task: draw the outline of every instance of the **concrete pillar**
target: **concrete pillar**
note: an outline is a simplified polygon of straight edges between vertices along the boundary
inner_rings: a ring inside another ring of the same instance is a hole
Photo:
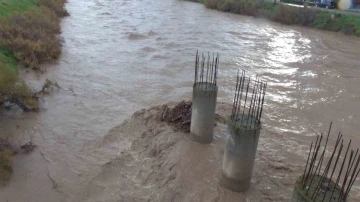
[[[213,132],[215,120],[215,113],[217,97],[217,93],[218,89],[216,85],[212,83],[202,82],[196,82],[193,87],[192,110],[191,120],[190,135],[190,139],[200,143],[208,143],[212,142],[213,138]]]
[[[308,180],[305,187],[302,184],[302,176],[297,179],[293,192],[291,200],[291,202],[315,202],[319,201],[328,202],[345,202],[348,200],[339,200],[340,192],[341,188],[332,181],[331,181],[327,178],[324,179],[318,188],[319,189],[320,187],[320,191],[316,194],[314,195],[313,199],[311,199],[315,190],[315,189],[319,184],[320,179],[321,181],[321,176],[317,175],[316,175],[313,180]],[[326,195],[324,198],[324,193],[326,193]],[[333,188],[336,186],[336,189]],[[309,191],[306,190],[309,189]],[[330,181],[330,186],[329,184]]]
[[[300,184],[301,177],[300,179],[298,179],[295,185],[292,196],[291,202],[311,202],[311,198],[310,200],[305,194],[304,190],[301,186],[301,182]]]
[[[242,115],[240,113],[236,119],[230,119],[228,125],[228,137],[227,137],[222,169],[222,176],[220,182],[220,184],[229,189],[233,191],[239,192],[243,192],[249,189],[251,182],[252,174],[259,138],[261,126],[261,122],[254,117],[246,114]],[[248,128],[244,128],[245,122],[251,123]]]

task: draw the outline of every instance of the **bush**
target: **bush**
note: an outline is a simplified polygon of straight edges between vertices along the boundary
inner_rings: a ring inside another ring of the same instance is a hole
[[[252,16],[257,16],[260,14],[264,14],[264,12],[259,12],[257,11],[263,10],[263,3],[259,1],[243,0],[205,0],[205,5],[209,8],[213,8],[217,9],[221,11],[234,13],[236,14],[240,14]]]
[[[224,2],[225,4],[225,0],[204,0],[204,3],[207,8],[215,9],[219,9]]]
[[[32,9],[22,14],[17,14],[12,16],[8,18],[8,22],[22,28],[23,29],[28,29],[32,31],[41,30],[49,34],[59,34],[61,31],[60,23],[60,19],[49,9],[45,7],[41,7],[40,9]]]
[[[291,7],[284,5],[279,5],[275,11],[273,18],[273,20],[279,22],[283,24],[293,24],[307,26],[311,26],[313,25],[315,20],[317,19],[318,11],[311,9],[299,8],[295,7]]]
[[[0,18],[0,48],[5,47],[10,50],[20,63],[28,67],[34,68],[38,68],[40,64],[52,61],[60,56],[61,52],[61,42],[58,40],[56,35],[61,33],[60,22],[60,17],[67,16],[68,14],[64,7],[66,0],[37,0],[36,2],[38,6],[33,8],[29,6],[28,10],[21,13],[14,14],[6,18]]]
[[[3,150],[5,151],[0,151],[0,181],[5,181],[9,180],[12,173],[13,172],[12,165],[13,162],[12,161],[13,152],[9,150]]]
[[[341,32],[345,34],[351,35],[355,35],[360,36],[360,18],[356,16],[347,15],[341,14],[337,14],[324,11],[320,11],[322,12],[318,12],[318,14],[316,18],[313,22],[313,26],[319,29],[328,30],[330,31]]]
[[[263,0],[205,0],[206,7],[226,12],[230,12],[238,14],[267,18],[283,24],[293,25],[291,24],[313,27],[324,30],[340,32],[347,34],[360,36],[360,17],[358,16],[342,14],[330,13],[326,11],[288,6],[281,4],[281,5]],[[303,1],[299,0],[282,0],[282,2],[295,3],[303,4]],[[314,3],[309,3],[310,5]]]
[[[48,8],[43,7],[39,9],[32,9],[22,14],[17,14],[5,19],[0,20],[0,46],[6,47],[11,50],[18,60],[23,64],[32,68],[38,68],[41,63],[48,62],[58,58],[61,53],[61,42],[56,38],[56,34],[60,34],[60,29],[59,20],[55,14]]]
[[[65,8],[64,9],[64,4],[68,1],[66,0],[37,0],[39,6],[43,6],[48,8],[54,12],[58,17],[64,17],[69,15],[69,14]]]
[[[32,92],[23,81],[20,80],[16,74],[8,70],[2,62],[0,62],[0,104],[2,104],[6,101],[14,102],[14,103],[23,105],[28,109],[37,109],[39,106],[37,98],[35,96],[34,97]]]
[[[298,18],[295,16],[299,14],[297,13],[299,12],[293,13],[293,9],[287,6],[281,5],[276,9],[274,16],[273,17],[275,21],[280,22],[284,24],[289,24],[287,25],[293,24],[296,20]]]

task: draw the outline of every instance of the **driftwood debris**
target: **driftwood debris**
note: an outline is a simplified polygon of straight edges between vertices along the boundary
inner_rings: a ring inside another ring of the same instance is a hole
[[[36,148],[36,144],[35,146],[32,142],[29,142],[21,146],[20,147],[21,150],[26,153],[30,153],[32,151]]]
[[[9,98],[5,99],[3,103],[0,103],[0,105],[6,103],[8,104],[8,108],[11,108],[12,105],[16,105],[22,109],[26,112],[34,111],[35,112],[39,111],[39,106],[33,106],[26,104],[23,97],[19,97],[21,98]],[[62,89],[57,82],[54,82],[48,79],[46,79],[40,91],[32,93],[31,98],[37,102],[38,102],[39,98],[40,98],[46,94],[49,94],[52,90],[56,88],[58,89]]]
[[[180,130],[186,132],[190,132],[191,117],[192,103],[189,101],[183,101],[179,103],[178,103],[175,107],[171,108],[166,105],[163,106],[161,114],[161,120],[170,124],[177,130]]]

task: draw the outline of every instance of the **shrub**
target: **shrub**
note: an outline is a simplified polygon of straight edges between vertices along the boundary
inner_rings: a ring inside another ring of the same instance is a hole
[[[248,9],[251,7],[249,7],[247,2],[243,0],[238,0],[240,1],[230,1],[230,8],[231,6],[230,12],[238,14],[243,14],[248,15],[249,11]]]
[[[32,9],[22,14],[17,14],[12,16],[8,18],[8,22],[22,28],[23,29],[28,29],[34,31],[38,30],[42,30],[47,33],[50,34],[59,34],[61,31],[60,23],[60,19],[49,9],[45,7],[43,7],[39,9]]]
[[[291,11],[291,8],[287,6],[281,5],[280,5],[275,12],[274,17],[273,15],[274,20],[280,22],[284,24],[292,24],[293,22],[293,15]]]
[[[16,74],[8,70],[2,62],[0,62],[0,104],[4,103],[6,100],[17,103],[17,104],[21,104],[25,105],[26,108],[31,109],[37,109],[39,104],[36,97],[34,97],[32,92],[23,81],[20,80]]]
[[[0,179],[1,181],[5,181],[9,180],[12,173],[13,172],[12,165],[13,162],[12,161],[13,152],[9,150],[3,150],[5,151],[0,151]]]
[[[40,64],[51,61],[58,58],[61,53],[61,42],[58,40],[56,35],[61,33],[60,22],[60,17],[67,16],[68,14],[64,7],[66,0],[37,0],[36,3],[39,7],[34,7],[28,6],[28,10],[21,13],[17,13],[12,15],[7,18],[0,18],[0,48],[5,47],[10,50],[20,63],[32,68],[38,68]]]
[[[356,35],[360,36],[360,18],[356,16],[353,16],[341,14],[336,14],[323,11],[319,12],[316,18],[313,23],[313,26],[319,29],[328,30],[330,31],[341,32],[345,34],[352,35]]]
[[[213,7],[221,11],[234,13],[253,16],[257,14],[256,11],[262,7],[262,4],[258,1],[237,0],[236,0],[209,0],[205,1],[205,3],[209,8]]]
[[[230,0],[223,2],[218,8],[218,10],[225,12],[230,12],[232,11],[233,3],[231,0]]]
[[[270,17],[273,9],[274,7],[273,3],[265,2],[261,0],[205,0],[205,5],[209,8],[211,8],[226,12],[229,12],[237,14],[250,15],[248,16]]]
[[[38,68],[40,64],[51,61],[59,57],[61,53],[61,42],[56,37],[60,32],[59,20],[55,14],[51,12],[48,8],[42,7],[43,8],[30,10],[22,14],[17,14],[5,19],[0,20],[0,46],[6,47],[11,50],[18,60],[23,64],[32,68]]]
[[[225,1],[226,0],[204,0],[204,3],[207,8],[215,9],[219,9],[221,6]]]
[[[289,25],[292,24],[314,27],[319,29],[340,32],[347,34],[360,36],[360,18],[359,16],[331,13],[324,11],[312,9],[288,6],[281,4],[280,5],[273,2],[262,0],[205,0],[206,7],[226,12],[230,12],[238,14],[267,18],[280,23]],[[303,4],[303,1],[299,0],[282,0],[282,2],[295,3]],[[310,5],[314,3],[309,3]]]
[[[314,22],[314,26],[317,28],[322,29],[326,29],[331,24],[332,18],[331,20],[331,15],[327,12],[320,12]]]
[[[64,17],[69,15],[69,14],[65,8],[64,9],[64,4],[68,1],[66,0],[37,0],[39,6],[43,6],[48,8],[52,10],[58,17]]]
[[[276,9],[273,16],[273,20],[284,24],[294,24],[307,26],[308,25],[312,25],[317,17],[317,13],[318,11],[311,9],[299,8],[295,7],[291,7],[284,5],[279,5]]]

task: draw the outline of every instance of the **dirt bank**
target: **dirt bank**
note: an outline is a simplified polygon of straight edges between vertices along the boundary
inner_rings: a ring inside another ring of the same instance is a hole
[[[283,145],[276,144],[277,140],[283,138],[264,129],[262,130],[251,189],[245,194],[232,192],[220,186],[218,182],[220,177],[226,127],[223,121],[223,117],[231,112],[228,104],[219,103],[217,109],[218,116],[217,120],[221,120],[215,126],[215,139],[211,145],[198,144],[188,139],[188,133],[177,130],[174,126],[163,121],[164,111],[176,105],[172,103],[166,105],[138,111],[128,120],[122,124],[110,130],[103,140],[102,147],[113,148],[117,147],[126,149],[119,151],[119,156],[102,165],[101,171],[91,180],[86,192],[81,200],[86,201],[175,201],[188,202],[204,201],[289,201],[295,179],[302,172],[302,164],[305,158],[292,153]],[[296,142],[300,145],[305,143]]]

